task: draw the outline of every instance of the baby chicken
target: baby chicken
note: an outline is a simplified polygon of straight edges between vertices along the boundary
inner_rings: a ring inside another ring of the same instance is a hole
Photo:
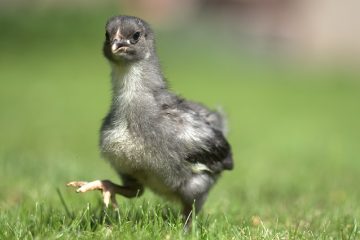
[[[104,202],[106,206],[111,202],[113,206],[117,206],[115,195],[119,194],[129,198],[139,196],[143,193],[145,186],[168,199],[177,201],[182,204],[184,218],[189,220],[194,205],[195,213],[201,209],[211,189],[223,170],[230,170],[234,167],[230,146],[224,136],[225,128],[224,119],[220,113],[208,109],[200,104],[186,100],[176,95],[169,90],[161,70],[155,48],[154,33],[146,22],[136,17],[126,16],[117,16],[109,19],[106,25],[106,31],[103,52],[111,66],[112,96],[112,103],[109,111],[103,122],[100,133],[100,147],[102,155],[107,159],[123,181],[123,185],[118,185],[106,180],[89,182],[77,181],[68,183],[68,186],[78,187],[77,192],[84,192],[97,189],[103,192]]]

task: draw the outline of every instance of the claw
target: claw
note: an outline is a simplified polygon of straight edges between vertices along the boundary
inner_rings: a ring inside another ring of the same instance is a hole
[[[78,193],[83,193],[89,191],[97,190],[101,190],[103,195],[103,202],[107,208],[111,201],[111,203],[114,208],[118,208],[118,205],[115,197],[116,193],[116,184],[115,184],[108,180],[98,180],[90,182],[80,181],[73,181],[66,184],[68,186],[75,187],[79,188],[75,191]]]
[[[88,183],[89,182],[79,181],[73,181],[66,184],[68,186],[76,187],[80,187]]]

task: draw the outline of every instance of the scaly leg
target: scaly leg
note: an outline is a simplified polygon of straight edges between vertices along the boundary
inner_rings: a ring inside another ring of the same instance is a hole
[[[118,194],[122,195],[129,198],[134,197],[142,193],[143,190],[141,186],[137,185],[131,186],[121,186],[111,182],[112,181],[106,180],[98,180],[90,182],[80,181],[75,181],[67,183],[67,186],[75,187],[79,188],[75,192],[82,193],[89,191],[97,190],[101,190],[103,195],[103,201],[106,207],[108,207],[108,206],[111,201],[112,206],[117,209],[118,205],[115,197],[117,193]]]

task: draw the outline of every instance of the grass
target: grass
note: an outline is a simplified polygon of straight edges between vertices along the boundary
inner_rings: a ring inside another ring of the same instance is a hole
[[[26,13],[27,22],[14,15],[1,14],[0,103],[0,239],[87,239],[91,238],[156,239],[359,239],[360,201],[360,124],[360,85],[358,74],[335,68],[303,69],[303,66],[275,61],[271,58],[255,58],[242,49],[214,48],[214,43],[207,40],[212,31],[184,30],[158,33],[158,48],[163,67],[173,89],[184,96],[214,107],[221,105],[228,114],[230,126],[229,138],[235,155],[235,170],[226,172],[212,191],[203,211],[197,218],[190,233],[184,234],[178,206],[167,202],[147,191],[143,197],[133,200],[119,198],[120,211],[103,210],[98,192],[79,195],[63,186],[69,180],[110,179],[118,183],[118,178],[108,164],[100,158],[97,145],[99,127],[110,101],[109,69],[101,54],[103,23],[111,12],[81,13],[68,12]]]

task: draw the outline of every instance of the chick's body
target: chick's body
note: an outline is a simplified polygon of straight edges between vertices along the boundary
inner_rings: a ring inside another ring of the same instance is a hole
[[[191,203],[197,196],[207,192],[221,170],[221,164],[211,164],[211,158],[208,165],[196,161],[196,154],[209,150],[212,146],[206,141],[213,141],[222,130],[223,126],[221,116],[217,113],[209,111],[201,105],[183,100],[167,90],[165,84],[158,89],[143,83],[149,82],[157,78],[163,82],[162,76],[155,67],[149,72],[146,67],[156,66],[154,62],[147,60],[143,62],[133,64],[126,69],[122,68],[118,71],[113,69],[112,77],[114,82],[121,83],[113,90],[115,94],[111,109],[104,121],[101,130],[101,139],[100,144],[103,155],[107,158],[118,173],[127,180],[137,181],[158,193],[170,198]]]

